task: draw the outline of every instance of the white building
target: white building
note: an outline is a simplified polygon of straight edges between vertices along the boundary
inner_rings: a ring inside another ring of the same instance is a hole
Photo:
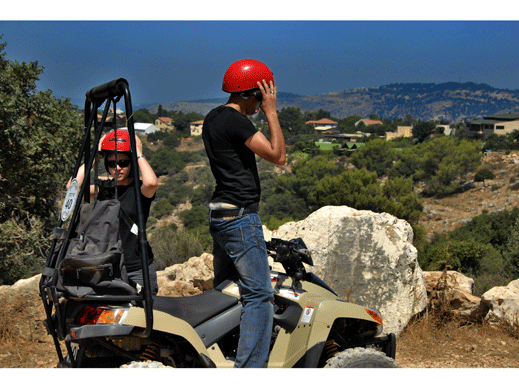
[[[151,123],[134,123],[134,127],[136,135],[145,135],[153,133],[160,130],[158,127]],[[125,128],[120,128],[126,130],[127,130],[127,127],[123,127]]]

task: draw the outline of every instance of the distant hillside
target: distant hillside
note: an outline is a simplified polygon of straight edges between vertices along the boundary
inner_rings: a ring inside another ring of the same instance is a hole
[[[423,120],[443,119],[454,122],[500,113],[519,112],[519,90],[497,89],[485,84],[447,82],[440,84],[425,84],[417,83],[393,84],[371,88],[362,88],[341,91],[312,96],[302,96],[286,93],[279,93],[278,108],[291,107],[298,107],[303,111],[316,111],[320,109],[330,112],[333,117],[342,118],[352,115],[366,117],[373,112],[383,118],[392,119],[396,117],[404,118],[408,115]],[[162,107],[167,110],[179,110],[183,112],[197,112],[205,115],[211,109],[217,105],[225,103],[225,98],[199,101],[163,103]],[[155,113],[159,105],[149,106],[150,113]]]
[[[219,105],[225,104],[227,101],[227,97],[222,98],[208,99],[183,102],[177,102],[161,103],[162,108],[168,111],[181,111],[184,113],[192,112],[199,113],[205,116],[210,110]],[[292,102],[304,96],[291,93],[280,92],[278,95],[278,106],[282,107],[289,106],[294,106]],[[148,111],[153,114],[157,113],[159,104],[155,104],[148,107]]]

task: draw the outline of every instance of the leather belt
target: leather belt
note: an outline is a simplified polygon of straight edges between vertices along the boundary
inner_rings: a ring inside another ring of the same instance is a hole
[[[210,218],[214,218],[235,217],[241,215],[253,213],[257,213],[258,212],[258,208],[253,206],[252,207],[242,208],[224,209],[210,210]]]

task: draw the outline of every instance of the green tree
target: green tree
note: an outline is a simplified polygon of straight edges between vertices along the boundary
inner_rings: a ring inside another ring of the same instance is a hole
[[[329,157],[322,155],[312,158],[303,160],[295,163],[292,167],[292,175],[283,175],[276,178],[277,193],[282,193],[288,191],[297,197],[302,198],[305,202],[308,209],[313,210],[315,205],[309,194],[313,187],[318,181],[327,176],[334,176],[344,171],[344,167],[330,161]]]
[[[357,130],[354,124],[363,118],[361,116],[353,115],[352,115],[345,118],[341,119],[338,120],[338,125],[337,127],[341,133],[353,133]]]
[[[433,134],[436,128],[436,124],[433,122],[430,121],[426,122],[420,122],[414,125],[413,129],[412,130],[413,137],[419,142],[423,142]]]
[[[393,165],[394,160],[396,160],[397,154],[389,142],[382,139],[376,139],[370,141],[361,147],[352,155],[350,160],[358,169],[365,168],[371,171],[375,171],[379,177],[385,175]]]
[[[504,255],[505,261],[505,271],[510,274],[515,278],[519,277],[519,218],[513,226],[510,232],[510,235],[506,245],[506,250]]]
[[[381,187],[376,173],[363,169],[357,170],[348,170],[336,176],[326,176],[314,185],[309,195],[318,208],[327,205],[346,205],[359,210],[370,210],[374,212],[386,212],[406,220],[411,224],[417,223],[422,211],[421,201],[412,189],[411,180],[402,178],[390,180],[386,183],[387,188]]]
[[[47,244],[47,235],[53,218],[58,211],[55,201],[64,195],[65,184],[71,175],[83,133],[81,116],[76,107],[72,105],[69,99],[58,99],[52,96],[50,91],[36,91],[36,82],[44,69],[35,62],[28,63],[6,60],[4,50],[6,43],[0,43],[0,220],[2,239],[0,243],[0,252],[3,259],[0,271],[0,283],[10,283],[16,281],[31,266],[26,266],[26,261],[43,263],[41,248]],[[27,239],[21,239],[13,243],[8,234],[15,235],[23,231],[27,235]],[[8,272],[3,267],[8,263],[20,271]]]
[[[133,117],[135,121],[135,122],[154,123],[155,120],[158,115],[154,115],[150,113],[149,113],[148,109],[142,108],[138,110],[133,112]]]
[[[152,155],[149,161],[157,176],[177,173],[185,167],[185,163],[183,162],[181,157],[178,153],[173,150],[169,150],[165,148],[160,148],[154,153]]]
[[[160,198],[154,203],[152,208],[150,212],[150,215],[156,218],[160,218],[163,216],[171,214],[173,212],[174,208],[166,198]]]
[[[458,140],[448,137],[442,137],[426,143],[423,150],[425,158],[422,165],[428,184],[425,193],[430,194],[441,195],[451,193],[459,187],[459,181],[468,173],[475,170],[480,164],[482,156],[481,151],[481,143],[476,141],[462,140]]]

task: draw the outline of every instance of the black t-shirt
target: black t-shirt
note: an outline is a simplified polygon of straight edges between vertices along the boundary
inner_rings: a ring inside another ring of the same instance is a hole
[[[123,245],[124,259],[127,271],[133,271],[141,269],[141,261],[140,246],[137,234],[131,231],[132,226],[128,222],[121,214],[119,221],[119,227],[122,244]],[[117,186],[118,199],[122,209],[130,219],[130,223],[138,225],[137,205],[135,199],[135,190],[133,183],[127,186]],[[113,180],[107,181],[99,180],[99,191],[98,200],[115,199],[115,186]],[[149,215],[151,204],[156,196],[148,198],[140,193],[141,203],[143,212],[143,216],[145,225]],[[153,261],[153,254],[151,248],[148,243],[147,255],[149,264]],[[139,182],[139,189],[142,184],[142,182]]]
[[[259,204],[261,189],[254,152],[245,145],[245,141],[258,131],[247,117],[231,107],[221,106],[214,109],[206,116],[203,126],[202,136],[207,154],[209,158],[210,166],[216,181],[216,186],[211,201],[230,203],[241,207],[245,207]]]

